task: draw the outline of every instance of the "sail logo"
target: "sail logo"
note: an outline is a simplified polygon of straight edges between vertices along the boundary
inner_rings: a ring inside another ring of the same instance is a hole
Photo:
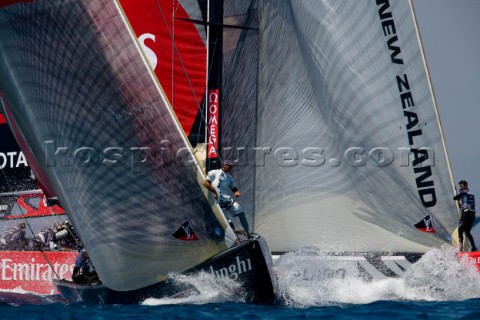
[[[218,146],[218,131],[219,109],[219,92],[217,88],[213,90],[209,90],[208,97],[208,106],[207,127],[208,135],[207,152],[207,156],[209,159],[214,158],[218,158],[218,152],[217,154]]]
[[[238,279],[239,275],[246,272],[253,270],[250,258],[244,259],[246,260],[241,260],[239,256],[236,256],[236,261],[228,266],[223,268],[215,269],[210,265],[210,272],[214,277],[222,279],[230,279],[234,280]]]
[[[426,217],[421,220],[421,221],[414,225],[417,229],[423,232],[431,233],[435,233],[434,225],[432,216],[431,215],[427,215]]]
[[[404,63],[403,59],[398,57],[401,52],[400,46],[393,45],[399,40],[396,31],[395,22],[393,18],[393,13],[386,11],[390,8],[389,0],[376,0],[377,5],[380,6],[379,11],[379,15],[382,22],[382,28],[385,36],[391,36],[387,41],[388,48],[391,52],[391,59],[392,63],[397,64],[402,64]]]
[[[398,73],[395,78],[405,122],[405,126],[410,150],[414,158],[412,164],[419,198],[424,207],[428,208],[436,205],[437,201],[432,166],[425,163],[429,158],[428,152],[418,147],[421,143],[429,140],[429,137],[423,137],[424,133],[421,128],[421,124],[426,122],[419,115],[421,111],[416,104],[417,102],[413,94],[414,89],[409,81],[409,77],[405,71],[406,58],[399,58],[398,55],[402,52],[400,45],[395,45],[399,40],[396,32],[397,28],[390,6],[389,0],[375,0],[378,7],[378,12],[384,36],[388,38],[387,43],[388,48],[392,53],[390,54],[392,65],[398,68]],[[410,73],[410,79],[416,79],[416,75],[412,76]]]
[[[66,264],[62,264],[55,262],[52,267],[48,264],[36,263],[34,258],[31,259],[31,263],[16,263],[11,259],[5,258],[1,260],[0,270],[1,268],[0,279],[2,281],[50,281],[55,278],[63,279],[64,278],[72,273],[74,265]]]
[[[6,152],[8,153],[0,152],[0,169],[3,169],[8,166],[10,168],[17,168],[21,166],[26,167],[28,167],[28,165],[25,157],[22,151],[16,152],[18,151],[14,151],[10,152]]]
[[[171,235],[177,239],[184,241],[195,241],[199,240],[199,239],[193,227],[188,220],[187,220],[183,222],[183,224]]]
[[[157,65],[158,58],[154,51],[145,44],[146,40],[151,40],[155,43],[155,35],[154,35],[150,33],[146,33],[141,35],[138,39],[140,43],[140,45],[145,55],[153,70],[155,70]]]
[[[426,232],[432,232],[433,230],[433,226],[431,222],[431,220],[428,220],[424,219],[424,220],[426,227]]]

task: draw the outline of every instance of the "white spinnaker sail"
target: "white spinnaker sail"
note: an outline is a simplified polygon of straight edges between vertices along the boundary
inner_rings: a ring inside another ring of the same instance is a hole
[[[200,184],[203,176],[198,165],[194,162],[188,142],[151,71],[116,1],[75,1],[56,3],[45,1],[13,4],[0,10],[0,89],[12,110],[13,118],[40,164],[66,212],[78,231],[103,282],[114,290],[132,290],[156,283],[172,271],[181,272],[224,250],[233,243],[234,236],[225,219],[215,206],[211,207]],[[172,235],[178,230],[177,237]]]
[[[249,213],[256,231],[266,237],[272,251],[288,251],[306,247],[315,247],[330,251],[367,252],[420,252],[447,242],[457,223],[458,213],[452,197],[453,184],[439,121],[410,1],[326,1],[266,1],[259,1],[256,9],[248,12],[258,16],[258,85],[257,110],[247,116],[234,108],[241,100],[238,87],[227,87],[225,95],[231,98],[230,116],[224,120],[230,128],[243,121],[246,133],[254,123],[256,130],[250,135],[258,154],[255,165],[244,167],[254,173],[252,197],[255,205]],[[429,214],[434,218],[436,234],[424,234],[412,226]],[[250,65],[257,65],[253,59],[247,64],[234,66],[237,73],[246,73]],[[229,132],[228,140],[234,148],[242,146],[246,138],[240,142]],[[237,47],[247,48],[247,41],[240,39]]]

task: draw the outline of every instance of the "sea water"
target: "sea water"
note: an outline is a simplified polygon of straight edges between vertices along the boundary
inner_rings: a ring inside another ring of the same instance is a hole
[[[315,265],[310,265],[301,259],[279,259],[274,266],[279,282],[279,291],[278,302],[272,305],[257,305],[244,303],[244,297],[237,295],[237,285],[232,281],[215,279],[208,272],[191,277],[180,275],[170,275],[176,282],[194,285],[199,291],[183,298],[171,299],[147,299],[138,305],[100,305],[96,306],[79,304],[67,305],[57,302],[49,296],[33,296],[25,294],[23,299],[18,299],[19,292],[0,292],[0,320],[17,319],[89,319],[257,319],[297,319],[302,318],[325,319],[411,319],[415,318],[428,319],[480,319],[480,272],[466,260],[458,260],[453,249],[447,246],[440,249],[433,249],[426,254],[399,278],[389,278],[377,281],[367,281],[356,277],[346,278],[326,278],[317,273],[308,274],[307,270],[317,270],[322,267],[316,260]],[[16,294],[16,300],[9,300],[9,294]]]

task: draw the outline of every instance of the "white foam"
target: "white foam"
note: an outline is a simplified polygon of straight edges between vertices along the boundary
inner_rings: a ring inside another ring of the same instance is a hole
[[[32,294],[32,292],[28,291],[26,291],[20,287],[16,287],[18,288],[10,289],[0,289],[0,292],[19,293],[17,294]]]
[[[143,301],[142,304],[152,306],[159,305],[182,304],[202,304],[229,301],[244,302],[245,298],[244,292],[241,291],[241,287],[239,283],[231,279],[221,278],[217,278],[210,273],[204,272],[193,275],[170,274],[168,279],[173,280],[174,284],[180,288],[188,288],[185,292],[185,296],[172,298],[172,297],[159,299],[153,298],[149,298]]]
[[[352,264],[357,265],[355,261],[348,263],[342,260],[322,259],[304,259],[296,254],[297,258],[287,257],[277,259],[275,267],[279,282],[280,295],[284,300],[286,305],[297,307],[319,306],[345,304],[363,304],[381,300],[410,300],[443,301],[462,300],[480,297],[480,272],[467,260],[457,258],[455,250],[450,246],[445,246],[440,249],[432,249],[428,252],[416,263],[406,270],[404,274],[398,278],[387,278],[379,280],[363,280],[351,270]],[[338,269],[343,271],[336,273],[332,271],[332,263],[336,263]]]

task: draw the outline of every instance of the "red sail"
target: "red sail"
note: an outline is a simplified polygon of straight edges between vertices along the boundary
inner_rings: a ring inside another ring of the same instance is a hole
[[[186,135],[190,134],[200,108],[206,85],[206,47],[195,24],[181,19],[189,19],[188,15],[180,3],[175,2],[175,8],[173,8],[171,0],[147,0],[139,2],[135,0],[121,0],[120,3],[147,58],[160,84],[172,105]],[[175,18],[172,18],[172,9],[175,10]],[[172,60],[172,47],[174,43],[173,54]]]

